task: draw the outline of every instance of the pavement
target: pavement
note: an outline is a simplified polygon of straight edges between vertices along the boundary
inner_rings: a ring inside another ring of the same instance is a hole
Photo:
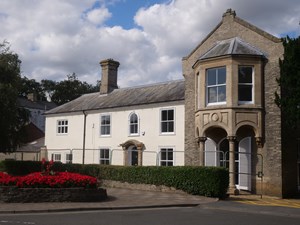
[[[184,193],[169,192],[149,191],[118,188],[107,188],[108,199],[100,202],[60,202],[38,203],[0,203],[0,214],[15,213],[28,213],[51,212],[76,211],[99,210],[128,209],[174,207],[191,207],[218,201],[218,198],[209,198],[202,196],[189,195]]]
[[[263,206],[270,206],[269,210],[275,209],[275,206],[281,210],[283,206],[286,210],[293,209],[296,213],[300,212],[300,199],[283,199],[266,196],[252,195],[243,195],[231,196],[223,201],[216,198],[207,198],[209,197],[191,195],[181,192],[170,192],[150,191],[119,188],[107,188],[108,199],[104,201],[98,202],[60,202],[38,203],[0,203],[0,214],[25,213],[57,212],[76,211],[101,210],[137,209],[173,207],[197,207],[195,206],[204,207],[226,207],[234,205],[235,208],[248,210],[252,207],[254,207],[261,210]],[[233,202],[239,204],[230,204]],[[217,204],[209,204],[217,202]]]
[[[227,200],[241,203],[243,204],[261,206],[272,206],[283,207],[300,209],[300,199],[284,199],[277,197],[269,196],[265,196],[246,194],[240,194],[242,195],[230,196]]]

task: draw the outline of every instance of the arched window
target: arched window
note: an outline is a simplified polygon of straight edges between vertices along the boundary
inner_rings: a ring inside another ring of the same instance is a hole
[[[139,133],[139,124],[138,117],[136,113],[132,113],[130,116],[129,121],[129,134],[132,135],[138,135]]]

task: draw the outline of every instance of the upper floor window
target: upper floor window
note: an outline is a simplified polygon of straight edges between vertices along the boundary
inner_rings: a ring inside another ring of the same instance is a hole
[[[251,66],[239,66],[238,71],[238,99],[239,103],[243,104],[248,103],[253,103],[253,67]]]
[[[101,119],[100,134],[102,136],[109,136],[111,133],[111,116],[107,114],[108,115],[101,115]]]
[[[218,67],[220,68],[215,68],[207,69],[206,74],[206,85],[207,105],[219,104],[223,104],[226,103],[226,67]]]
[[[139,124],[138,117],[136,113],[132,113],[130,116],[129,121],[129,134],[132,135],[138,135],[139,131]]]
[[[68,132],[68,120],[58,120],[57,123],[57,133],[60,134],[67,134]]]
[[[161,133],[174,133],[174,109],[163,109],[165,110],[161,110]]]
[[[110,159],[110,149],[106,148],[101,148],[100,151],[100,160],[99,162],[100,164],[109,165]]]
[[[160,151],[160,165],[163,166],[173,166],[173,148],[161,148]]]

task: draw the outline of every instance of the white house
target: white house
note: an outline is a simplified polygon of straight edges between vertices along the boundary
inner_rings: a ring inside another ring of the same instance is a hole
[[[100,91],[99,93],[86,94],[70,102],[46,112],[46,126],[45,143],[48,153],[48,158],[56,161],[91,164],[134,165],[184,165],[184,81],[182,80],[143,86],[118,89],[117,82],[117,71],[119,63],[111,59],[100,61],[102,69],[102,77]]]

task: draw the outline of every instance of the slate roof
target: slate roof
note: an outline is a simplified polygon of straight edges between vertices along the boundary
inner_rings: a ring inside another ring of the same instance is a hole
[[[177,101],[184,100],[184,95],[185,89],[184,80],[180,80],[176,81],[171,81],[163,83],[156,84],[144,86],[116,89],[110,93],[105,95],[100,95],[99,91],[98,93],[85,94],[78,98],[72,101],[46,112],[45,115],[61,113],[76,112],[78,111],[103,109],[112,108],[141,105],[156,103]]]
[[[55,108],[57,106],[56,104],[52,102],[42,101],[32,101],[25,98],[18,98],[18,101],[21,107],[32,109],[49,110]]]
[[[237,37],[236,37],[229,39],[220,41],[215,44],[209,51],[202,55],[199,59],[202,60],[210,58],[213,58],[228,55],[247,55],[266,56],[263,52],[256,48],[252,46],[248,43]]]

